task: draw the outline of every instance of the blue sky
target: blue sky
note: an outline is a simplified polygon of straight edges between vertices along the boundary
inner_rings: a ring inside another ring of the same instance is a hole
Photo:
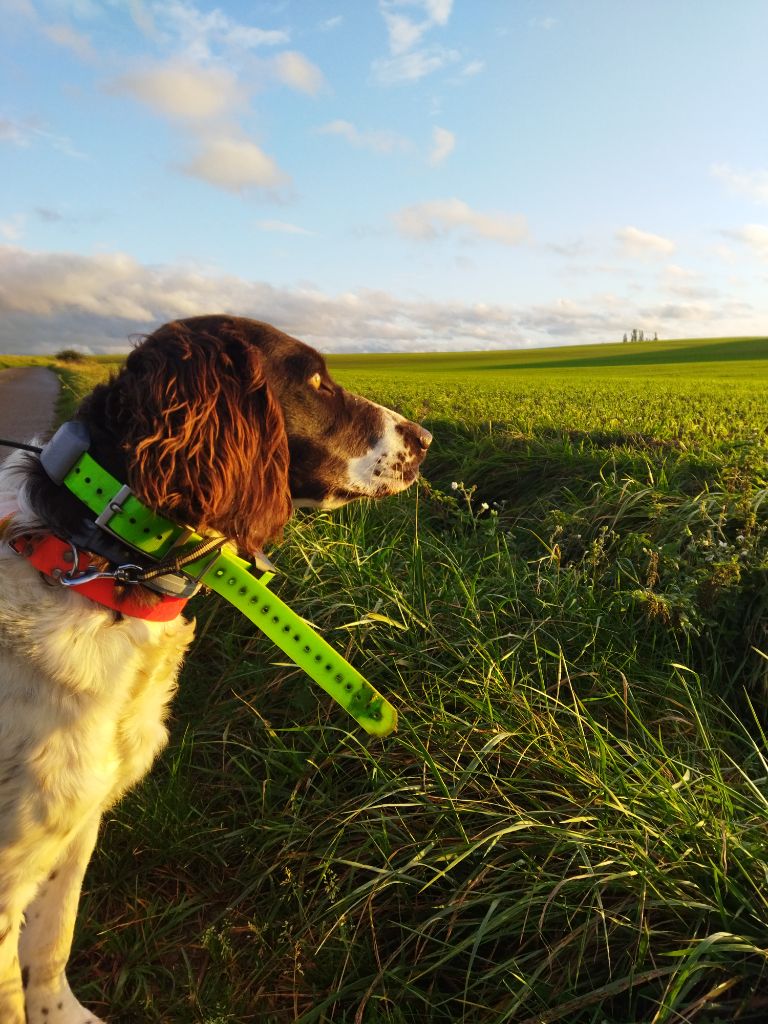
[[[93,351],[125,350],[129,338],[173,317],[223,310],[266,319],[328,351],[481,349],[618,340],[634,327],[669,338],[765,333],[768,302],[768,133],[766,129],[768,6],[761,0],[551,0],[275,0],[211,3],[200,0],[0,0],[0,350],[45,352],[74,344]]]

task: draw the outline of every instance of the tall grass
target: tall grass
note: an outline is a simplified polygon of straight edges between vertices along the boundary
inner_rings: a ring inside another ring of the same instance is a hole
[[[451,489],[450,468],[474,442],[471,431],[434,459],[444,489],[430,486],[386,504],[303,517],[293,523],[279,559],[287,577],[279,589],[400,706],[401,732],[384,742],[367,740],[260,636],[226,607],[200,602],[201,633],[184,674],[171,750],[148,782],[119,808],[91,874],[80,946],[96,1003],[105,989],[123,1012],[115,1021],[495,1022],[759,1021],[768,1007],[766,904],[768,780],[763,729],[766,691],[764,477],[739,473],[726,458],[568,447],[563,439],[512,445],[505,459],[476,464],[482,490]],[[505,491],[511,469],[527,486]]]
[[[768,1011],[768,770],[765,733],[768,690],[768,458],[764,391],[744,385],[666,384],[656,396],[644,381],[521,381],[511,376],[494,389],[434,386],[426,419],[436,438],[422,485],[397,499],[294,518],[276,558],[285,576],[272,585],[400,707],[401,731],[384,741],[370,739],[240,616],[211,597],[197,600],[198,634],[174,710],[172,744],[149,778],[112,812],[86,882],[72,975],[78,994],[114,1022],[306,1024],[549,1024],[725,1024],[763,1021]],[[368,393],[415,413],[425,400],[422,380],[392,376]]]

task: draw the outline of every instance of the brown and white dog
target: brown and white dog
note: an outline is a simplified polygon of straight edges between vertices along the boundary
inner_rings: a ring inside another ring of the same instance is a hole
[[[100,1024],[73,996],[65,976],[83,874],[95,843],[101,814],[144,775],[168,739],[164,719],[195,626],[180,616],[162,622],[133,616],[118,609],[103,606],[62,585],[18,555],[18,540],[50,534],[67,540],[83,522],[86,507],[47,477],[35,455],[12,455],[0,474],[0,1024]],[[265,323],[228,316],[206,316],[166,324],[137,347],[111,382],[96,387],[76,415],[90,430],[92,456],[156,512],[201,532],[221,534],[248,556],[278,535],[295,505],[334,508],[356,498],[395,495],[415,480],[431,438],[426,430],[391,411],[346,391],[331,380],[320,353]],[[144,587],[127,587],[132,601],[152,606],[163,598]]]

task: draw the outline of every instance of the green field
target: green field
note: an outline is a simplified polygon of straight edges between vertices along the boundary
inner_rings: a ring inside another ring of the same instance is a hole
[[[88,876],[72,974],[79,997],[115,1024],[284,1024],[550,1024],[758,1024],[768,1010],[768,340],[717,339],[476,354],[332,357],[339,381],[423,421],[436,435],[421,484],[396,500],[295,517],[274,557],[284,576],[272,585],[399,706],[401,730],[384,741],[371,740],[229,607],[210,597],[196,602],[199,631],[174,710],[172,744],[147,781],[113,811]]]
[[[718,376],[746,376],[751,372],[765,375],[765,361],[768,357],[768,338],[746,337],[745,338],[693,339],[673,341],[576,346],[501,351],[440,353],[335,355],[330,358],[333,366],[345,370],[380,370],[397,372],[404,369],[423,372],[433,375],[451,372],[503,372],[535,369],[556,370],[565,369],[600,370],[614,376],[623,374],[628,368],[645,367],[654,375],[672,374],[681,363],[688,370],[698,373],[699,369]]]
[[[598,431],[604,440],[643,435],[655,440],[691,441],[692,446],[718,439],[728,444],[766,429],[766,387],[768,383],[768,338],[752,338],[604,345],[503,352],[351,356],[331,356],[330,365],[343,383],[396,405],[417,418],[438,419],[470,426],[495,423],[528,437],[544,431],[567,434]]]

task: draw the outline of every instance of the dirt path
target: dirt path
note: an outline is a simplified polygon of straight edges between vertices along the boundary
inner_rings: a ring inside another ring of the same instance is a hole
[[[52,371],[44,367],[20,367],[0,371],[0,437],[25,442],[36,435],[44,437],[52,430],[54,419],[54,405],[59,392],[58,378]],[[0,464],[13,449],[0,447]]]

